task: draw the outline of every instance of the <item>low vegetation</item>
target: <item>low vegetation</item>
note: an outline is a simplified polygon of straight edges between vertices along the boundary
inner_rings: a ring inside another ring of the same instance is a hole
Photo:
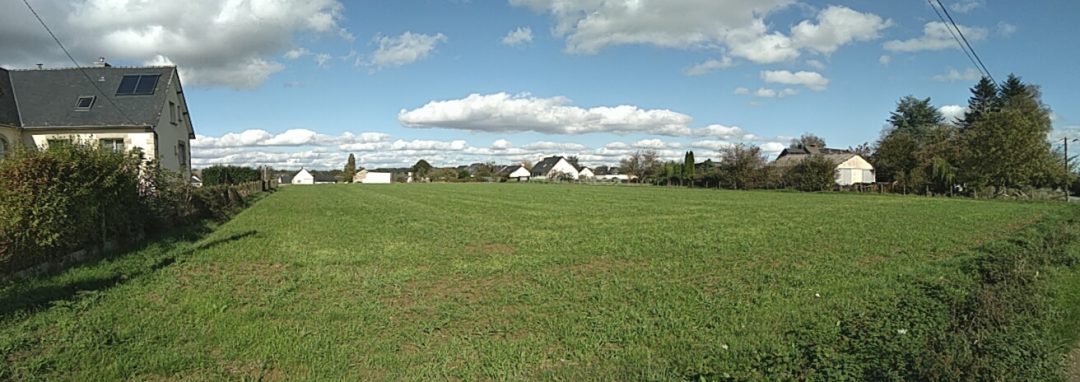
[[[0,288],[0,379],[254,379],[258,380],[489,379],[719,379],[752,380],[803,379],[845,380],[964,379],[1037,380],[1058,377],[1064,336],[1075,340],[1076,309],[1060,310],[1072,298],[1064,280],[1074,280],[1080,211],[1060,204],[994,202],[890,196],[528,184],[421,185],[288,187],[267,197],[202,238],[180,237],[120,258]]]

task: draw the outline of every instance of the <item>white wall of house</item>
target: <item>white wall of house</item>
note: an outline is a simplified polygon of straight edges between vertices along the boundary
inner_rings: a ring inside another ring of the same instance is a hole
[[[595,177],[596,180],[605,181],[629,181],[629,176],[624,174],[620,174],[616,175],[599,175]]]
[[[549,178],[558,173],[568,174],[572,179],[577,180],[579,176],[579,173],[576,168],[563,158],[560,159],[549,171],[546,175]]]
[[[314,176],[304,169],[302,169],[294,175],[292,179],[291,184],[304,184],[309,185],[314,184]]]
[[[366,184],[388,184],[392,183],[392,173],[382,172],[367,172],[366,176],[359,182]]]
[[[66,132],[58,131],[47,133],[34,133],[27,131],[26,135],[28,135],[32,141],[34,146],[43,149],[48,149],[48,140],[69,140],[75,142],[88,144],[96,146],[104,139],[123,139],[125,152],[129,152],[136,148],[140,149],[148,158],[154,154],[155,141],[153,133],[144,131],[134,132],[130,130],[120,129],[95,129],[93,133],[79,132]]]
[[[586,167],[579,171],[579,177],[582,178],[587,179],[591,179],[595,177],[595,175],[591,169],[587,167]]]
[[[187,106],[183,101],[177,71],[173,71],[173,75],[170,77],[168,86],[164,90],[166,94],[166,99],[160,111],[159,119],[155,128],[158,143],[156,155],[161,164],[162,168],[178,171],[190,177],[191,152],[189,134],[191,126],[187,113]]]
[[[522,166],[517,168],[517,169],[508,175],[508,178],[516,178],[519,180],[528,179],[532,176],[529,170]]]
[[[870,163],[860,156],[857,155],[839,164],[837,168],[836,180],[838,185],[843,186],[849,186],[855,184],[867,184],[876,182],[876,178],[873,167]]]

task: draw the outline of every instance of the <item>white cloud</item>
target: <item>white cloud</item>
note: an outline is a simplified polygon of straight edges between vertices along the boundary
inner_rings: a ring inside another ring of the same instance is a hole
[[[228,133],[218,137],[198,135],[192,143],[192,148],[229,148],[253,146],[336,146],[345,144],[368,143],[377,143],[386,142],[390,137],[384,133],[368,132],[357,134],[347,132],[337,136],[331,136],[317,133],[307,129],[291,129],[276,135],[264,130],[251,129],[238,133]]]
[[[778,96],[782,98],[790,96],[798,95],[798,91],[796,89],[788,88],[783,88],[778,94]]]
[[[960,81],[973,82],[982,78],[982,74],[980,71],[973,68],[968,68],[961,72],[955,68],[949,67],[946,73],[933,76],[934,81],[951,82]]]
[[[792,36],[770,29],[765,20],[769,15],[794,4],[795,0],[712,0],[620,1],[593,0],[583,1],[551,0],[509,0],[512,5],[529,7],[535,11],[550,14],[555,22],[552,32],[556,36],[565,38],[567,53],[594,54],[609,46],[643,44],[667,48],[688,49],[702,48],[721,50],[732,57],[745,59],[757,63],[776,63],[794,60],[800,55],[800,48],[828,54],[850,42],[874,39],[890,22],[872,14],[859,12],[843,7],[830,7],[818,14],[816,23],[807,21],[799,24],[790,31]]]
[[[105,56],[115,65],[129,65],[151,61],[167,61],[177,64],[186,86],[222,86],[247,89],[261,85],[273,74],[285,68],[274,59],[289,58],[304,51],[295,49],[294,36],[301,33],[330,34],[348,33],[339,25],[345,6],[337,0],[286,1],[237,1],[197,0],[174,2],[88,0],[72,2],[38,2],[36,9],[64,41],[66,46],[76,58]],[[26,9],[11,4],[0,15],[0,51],[5,52],[0,64],[6,67],[27,67],[43,62],[66,66],[71,65]]]
[[[704,62],[695,65],[685,71],[685,74],[691,76],[698,76],[706,74],[713,71],[727,69],[735,65],[730,57],[724,56],[720,60],[710,59]]]
[[[296,48],[288,51],[283,55],[288,59],[294,60],[307,55],[311,53],[305,48]]]
[[[501,40],[504,45],[513,46],[521,46],[532,42],[533,38],[531,27],[520,27],[515,30],[511,31],[505,36]]]
[[[419,33],[406,32],[398,36],[377,36],[373,41],[379,46],[370,59],[360,64],[381,68],[397,67],[410,64],[426,58],[434,51],[439,43],[445,42],[449,39],[441,33],[432,35]]]
[[[955,105],[946,105],[939,108],[939,112],[944,116],[947,123],[953,123],[957,120],[963,117],[967,110],[967,106]]]
[[[812,59],[806,61],[806,64],[811,67],[820,70],[822,70],[826,68],[826,66],[823,62],[819,60]]]
[[[817,72],[801,71],[793,73],[784,69],[783,71],[762,71],[760,74],[762,79],[768,83],[776,83],[788,85],[800,85],[816,91],[824,91],[829,83],[829,80]]]
[[[642,149],[673,149],[682,147],[681,143],[675,142],[665,142],[659,139],[645,139],[635,142],[631,147]]]
[[[889,65],[892,61],[893,58],[889,55],[883,55],[881,56],[880,56],[878,62],[882,65]]]
[[[715,151],[719,151],[726,148],[730,147],[734,145],[734,143],[728,141],[718,140],[703,140],[692,142],[690,145],[691,148],[704,149]]]
[[[817,24],[807,20],[803,21],[791,28],[792,40],[796,46],[803,47],[827,55],[833,53],[843,45],[857,41],[869,41],[879,38],[882,31],[892,25],[892,21],[870,13],[863,13],[841,6],[830,6],[817,15]]]
[[[777,96],[777,92],[775,90],[766,88],[760,88],[754,92],[755,97],[768,98],[773,98]]]
[[[956,12],[961,13],[966,13],[978,8],[985,6],[985,0],[963,0],[958,2],[957,2],[950,5],[949,8]]]
[[[315,55],[315,61],[317,66],[321,68],[327,68],[331,59],[334,58],[329,54],[324,53],[320,53]]]
[[[884,49],[895,52],[913,52],[931,50],[958,49],[959,46],[950,31],[951,26],[936,21],[925,24],[922,37],[905,40],[895,40],[889,41],[884,44]],[[973,42],[982,40],[986,38],[988,34],[987,30],[983,28],[961,26],[960,30],[969,41]]]
[[[1014,25],[1004,22],[998,22],[996,30],[998,35],[1005,37],[1010,37],[1015,34],[1018,28]]]
[[[500,139],[495,141],[494,141],[492,145],[491,146],[492,149],[501,150],[509,149],[511,147],[511,143],[508,141],[504,139]]]
[[[778,153],[782,151],[787,147],[784,143],[778,142],[768,142],[761,145],[762,151],[766,153]]]
[[[750,90],[748,88],[744,87],[738,87],[734,90],[734,94],[739,95],[746,95],[750,94]]]
[[[641,133],[670,136],[687,136],[710,135],[717,133],[711,126],[698,129],[691,128],[692,118],[688,115],[665,109],[643,109],[630,105],[592,107],[588,109],[570,105],[570,100],[564,97],[540,98],[529,95],[510,95],[505,92],[485,95],[473,94],[461,99],[433,101],[413,110],[401,110],[398,115],[399,122],[404,126],[414,128],[445,128],[472,131],[495,132],[519,132],[530,131],[551,134],[613,133],[618,134]]]

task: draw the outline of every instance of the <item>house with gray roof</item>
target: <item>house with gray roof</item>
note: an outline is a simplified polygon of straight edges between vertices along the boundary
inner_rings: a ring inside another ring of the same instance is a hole
[[[562,156],[554,156],[545,158],[533,166],[531,171],[532,178],[536,178],[552,180],[577,180],[579,176],[579,171]]]
[[[125,151],[140,150],[147,159],[156,159],[162,168],[179,172],[185,179],[191,177],[190,144],[195,135],[176,66],[135,67],[113,67],[101,59],[94,67],[80,68],[12,70],[0,68],[0,158],[17,144],[36,149],[46,149],[49,145],[76,142],[98,145],[106,149]]]
[[[842,186],[849,186],[857,184],[871,184],[877,182],[874,168],[866,159],[850,151],[839,149],[819,148],[815,146],[808,146],[804,147],[789,148],[782,151],[771,165],[785,169],[793,167],[802,161],[815,155],[824,157],[835,164],[836,184]]]

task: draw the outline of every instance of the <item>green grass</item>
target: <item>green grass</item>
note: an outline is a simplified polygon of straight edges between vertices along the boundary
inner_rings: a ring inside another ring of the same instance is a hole
[[[0,288],[0,378],[92,380],[133,379],[310,379],[678,379],[729,374],[743,380],[769,377],[769,355],[796,351],[791,334],[801,328],[836,327],[850,314],[905,290],[904,280],[917,276],[953,277],[981,244],[1005,238],[1063,209],[1061,205],[862,195],[693,190],[672,188],[493,184],[287,187],[264,199],[198,241],[167,240],[121,257]]]

